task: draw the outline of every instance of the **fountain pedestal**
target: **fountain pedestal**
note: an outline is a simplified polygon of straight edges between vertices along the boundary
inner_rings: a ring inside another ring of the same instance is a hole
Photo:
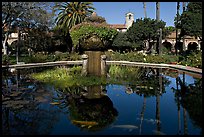
[[[98,51],[85,51],[85,53],[86,54],[82,55],[83,62],[82,75],[88,75],[101,76],[105,76],[106,74],[106,55],[105,57],[104,52]]]

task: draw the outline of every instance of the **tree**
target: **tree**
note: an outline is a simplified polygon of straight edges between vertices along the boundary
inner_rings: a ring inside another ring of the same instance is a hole
[[[166,23],[163,21],[159,21],[158,23],[155,19],[145,18],[144,19],[140,18],[142,19],[137,19],[135,23],[134,21],[132,25],[127,31],[127,35],[130,41],[130,42],[138,44],[138,46],[142,47],[143,49],[144,45],[144,41],[147,40],[149,44],[150,42],[151,41],[155,41],[157,38],[158,37],[157,30],[159,30],[159,28],[162,28],[162,33],[165,33],[163,28],[164,28]],[[138,29],[139,28],[141,29]]]
[[[157,40],[157,44],[158,54],[161,55],[161,51],[162,41],[162,31],[160,27],[157,31],[159,34]],[[160,3],[158,2],[156,2],[156,21],[159,22],[160,18]]]
[[[106,23],[106,22],[105,18],[97,15],[92,15],[88,17],[86,17],[84,21],[87,22],[101,23]]]
[[[186,35],[198,37],[202,40],[202,2],[189,2],[187,6],[187,7],[186,11],[183,12],[180,18],[181,26],[180,24],[181,30],[180,38],[181,37]]]
[[[168,26],[164,28],[163,35],[164,38],[176,30],[176,28],[172,26]]]
[[[90,2],[63,2],[61,3],[57,3],[54,7],[54,12],[59,11],[59,13],[56,19],[57,26],[62,29],[63,28],[67,30],[67,31],[73,27],[73,26],[83,22],[86,17],[90,16],[95,8],[92,7],[92,3]]]
[[[18,28],[20,33],[24,32],[26,30],[23,28],[29,28],[36,27],[44,25],[48,26],[51,24],[50,20],[50,16],[51,18],[52,14],[48,13],[47,10],[49,6],[47,6],[51,3],[41,2],[3,2],[2,5],[2,30],[4,30],[5,36],[3,46],[4,50],[4,54],[7,54],[6,45],[8,39],[8,35],[13,32],[12,28]],[[46,6],[46,10],[45,8]]]
[[[84,22],[75,26],[70,30],[70,34],[75,48],[80,47],[81,47],[82,50],[104,50],[108,48],[112,44],[113,40],[118,33],[117,30],[114,29],[110,27],[111,26],[107,24],[91,23]]]
[[[133,43],[129,41],[127,34],[128,33],[121,32],[120,31],[116,37],[113,42],[112,47],[114,50],[124,51],[128,49],[128,50],[131,49],[135,48],[133,45]]]
[[[61,3],[56,3],[54,7],[54,12],[59,12],[55,21],[56,21],[56,29],[60,30],[63,33],[64,41],[65,39],[68,44],[69,42],[68,47],[71,47],[72,45],[72,43],[69,30],[74,26],[83,22],[85,18],[91,15],[95,9],[92,5],[92,3],[90,2],[63,2]],[[74,45],[71,50],[73,53],[74,49]]]

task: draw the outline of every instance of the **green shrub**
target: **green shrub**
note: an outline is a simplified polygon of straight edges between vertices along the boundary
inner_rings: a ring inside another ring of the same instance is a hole
[[[70,31],[70,33],[73,43],[74,47],[81,46],[81,48],[86,50],[87,49],[95,49],[93,50],[100,49],[106,49],[106,48],[111,45],[109,44],[113,41],[114,37],[119,33],[114,29],[109,26],[109,25],[102,23],[90,23],[84,22],[74,26]],[[88,42],[93,43],[97,43],[98,45],[93,44],[90,46],[91,45],[86,43]],[[99,40],[103,41],[101,45]],[[86,41],[87,39],[87,38],[91,41]],[[97,37],[97,42],[96,42],[95,38],[96,40]],[[92,38],[93,36],[94,38]]]
[[[163,56],[155,55],[143,55],[142,53],[132,52],[124,53],[122,54],[118,52],[106,52],[107,58],[110,60],[118,60],[118,61],[122,60],[127,61],[138,62],[155,63],[166,63],[177,62],[178,60],[178,56],[172,55],[161,55]]]
[[[196,51],[198,52],[193,52],[186,56],[188,57],[184,58],[186,57],[182,58],[182,59],[180,63],[182,65],[186,66],[190,66],[198,68],[202,68],[202,52],[200,51]]]
[[[8,55],[2,55],[2,65],[4,65],[8,64],[9,60],[9,59]]]
[[[69,58],[67,58],[71,61],[81,60],[82,59],[80,54],[76,53],[71,53],[70,55],[69,53]]]

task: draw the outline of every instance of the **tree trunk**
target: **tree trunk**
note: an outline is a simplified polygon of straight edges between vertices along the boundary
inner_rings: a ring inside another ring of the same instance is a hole
[[[183,37],[183,51],[186,51],[185,42],[185,34]]]
[[[159,87],[160,85],[158,92],[157,90],[156,99],[156,117],[157,123],[156,121],[157,125],[157,131],[161,131],[161,127],[160,116],[160,94],[162,94],[162,75],[161,77],[162,70],[163,69],[159,68],[157,70],[157,75],[159,78]]]
[[[144,14],[144,18],[147,18],[146,6],[146,2],[143,2]]]
[[[177,50],[178,46],[177,48],[178,44],[178,27],[176,25],[176,42],[175,46],[176,56],[177,54]],[[180,2],[177,2],[177,15],[176,13],[177,17],[176,23],[178,26],[178,19],[180,6]]]
[[[140,117],[141,115],[140,121],[141,119],[140,128],[140,134],[141,136],[142,128],[142,122],[144,118],[144,114],[146,106],[146,97],[144,95],[143,105],[141,113]]]
[[[160,19],[160,2],[156,2],[156,20],[159,21]]]
[[[161,41],[162,43],[161,36],[162,34],[160,29],[161,29],[160,27],[158,31],[159,33],[159,38],[158,36],[157,41],[158,45],[157,43],[158,54],[161,55],[161,43],[162,45]],[[160,18],[160,2],[156,2],[156,21],[159,22]]]
[[[183,51],[186,51],[185,44],[185,34],[183,37]],[[183,13],[185,10],[186,6],[186,2],[183,2]]]
[[[6,55],[7,55],[7,48],[6,44],[8,40],[9,34],[9,32],[7,32],[5,36],[5,39],[3,43],[3,54]]]
[[[19,57],[19,52],[20,38],[21,34],[20,33],[20,29],[18,27],[18,41],[16,45],[16,62],[18,65]]]

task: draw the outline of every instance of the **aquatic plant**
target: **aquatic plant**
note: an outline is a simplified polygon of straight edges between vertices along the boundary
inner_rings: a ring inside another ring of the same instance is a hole
[[[52,84],[56,87],[59,88],[63,88],[77,86],[85,86],[98,85],[102,85],[106,84],[106,82],[105,78],[101,77],[93,76],[89,76],[87,77],[81,76],[81,71],[82,67],[80,66],[75,66],[71,68],[57,68],[53,70],[48,70],[38,73],[31,74],[31,77],[40,81],[43,82],[47,83]]]

